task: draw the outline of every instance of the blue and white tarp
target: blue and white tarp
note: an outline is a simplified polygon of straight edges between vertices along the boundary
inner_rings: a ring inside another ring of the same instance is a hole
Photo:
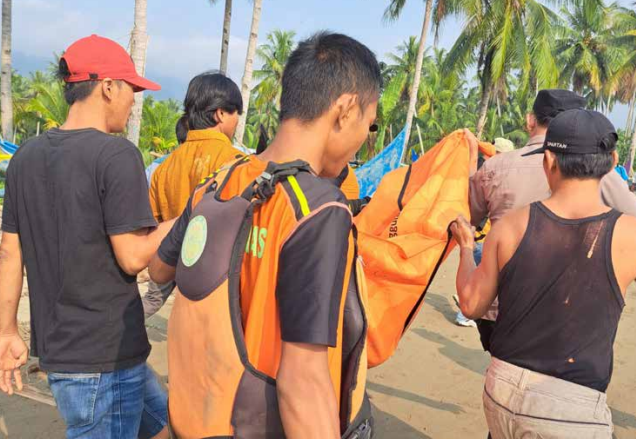
[[[0,140],[0,156],[4,156],[6,155],[13,156],[19,147],[19,146],[12,143],[4,140]],[[0,159],[0,178],[4,178],[4,174],[5,174],[8,166],[9,160],[4,160]],[[0,193],[0,197],[4,197],[4,190],[0,190],[1,194]]]
[[[0,150],[4,153],[10,155],[14,155],[19,147],[19,146],[12,143],[4,140],[0,140]]]
[[[355,170],[356,177],[357,177],[360,189],[360,197],[372,196],[375,192],[383,176],[399,167],[403,157],[405,149],[405,142],[406,132],[404,128],[387,147],[376,156],[360,167]]]

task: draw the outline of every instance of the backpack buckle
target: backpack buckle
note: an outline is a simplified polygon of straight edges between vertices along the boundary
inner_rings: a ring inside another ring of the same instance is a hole
[[[275,191],[275,187],[277,180],[274,175],[266,171],[264,171],[260,176],[256,178],[254,186],[255,192],[255,196],[259,199],[263,201],[268,199],[273,195]]]

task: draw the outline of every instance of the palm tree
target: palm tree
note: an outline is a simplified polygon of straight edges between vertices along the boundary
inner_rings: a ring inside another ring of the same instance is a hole
[[[53,81],[47,82],[40,81],[32,83],[31,87],[34,95],[26,107],[27,111],[34,112],[43,124],[43,128],[46,130],[58,127],[64,123],[68,114],[69,107],[64,97],[63,85],[58,81]]]
[[[494,0],[490,2],[467,2],[466,8],[467,21],[462,32],[450,51],[443,70],[450,72],[454,70],[465,71],[469,65],[476,64],[480,82],[480,98],[476,129],[478,137],[482,135],[486,122],[490,102],[503,78],[513,69],[518,69],[523,73],[520,87],[527,90],[530,77],[535,77],[539,88],[554,86],[558,79],[558,69],[553,55],[551,30],[558,18],[550,9],[535,0]]]
[[[418,48],[418,44],[415,37],[411,37],[396,48],[397,52],[388,54],[387,58],[391,64],[382,64],[382,72],[385,86],[378,105],[378,122],[379,128],[375,143],[375,150],[378,151],[384,148],[387,131],[395,123],[404,119],[408,108],[410,93],[414,79]]]
[[[2,20],[1,53],[1,74],[0,95],[1,121],[2,135],[9,140],[13,140],[13,113],[12,90],[11,84],[12,76],[11,53],[12,15],[12,0],[2,0]]]
[[[416,114],[417,124],[423,128],[423,137],[425,149],[433,145],[440,139],[461,126],[465,126],[465,115],[461,113],[460,108],[461,97],[465,82],[458,72],[445,75],[441,68],[447,55],[444,50],[434,49],[434,56],[425,58],[418,99],[419,104]]]
[[[144,76],[146,57],[146,53],[148,40],[147,29],[147,0],[135,0],[134,26],[131,34],[130,45],[130,52],[138,74]],[[128,124],[127,136],[128,140],[138,146],[139,141],[143,107],[143,92],[135,93],[135,101]]]
[[[151,97],[147,97],[144,101],[143,122],[141,126],[141,133],[139,145],[141,150],[151,150],[163,153],[168,152],[178,145],[175,129],[176,124],[181,115],[180,104],[173,100],[161,101],[156,101]]]
[[[295,32],[277,30],[267,35],[267,42],[258,47],[256,55],[263,64],[259,70],[254,71],[254,79],[259,81],[252,93],[249,113],[247,119],[248,128],[246,132],[248,137],[244,144],[249,146],[258,142],[258,133],[259,127],[263,127],[268,138],[272,138],[278,127],[278,116],[280,109],[280,97],[282,90],[282,77],[285,65],[294,47]]]
[[[253,90],[256,94],[255,105],[259,108],[266,106],[267,103],[273,102],[276,108],[280,108],[279,101],[282,88],[282,78],[284,69],[288,59],[294,48],[294,42],[295,32],[291,31],[286,31],[277,30],[267,35],[267,43],[259,46],[256,53],[259,60],[263,62],[261,69],[254,71],[254,79],[260,81],[258,85]]]
[[[240,117],[235,137],[238,142],[242,143],[246,125],[247,116],[249,108],[252,77],[253,75],[253,65],[258,39],[258,31],[260,22],[262,6],[262,0],[253,0],[253,13],[245,66],[241,90],[243,101],[245,107],[243,113]]]
[[[411,132],[413,118],[416,114],[417,98],[421,76],[427,37],[431,21],[433,21],[437,35],[442,24],[448,16],[460,14],[467,9],[466,4],[479,0],[425,0],[426,4],[425,7],[423,23],[418,46],[413,80],[410,87],[409,102],[406,118],[406,144],[408,144]],[[389,4],[384,13],[384,19],[388,21],[394,21],[398,19],[401,14],[406,3],[406,0],[389,0]]]
[[[632,92],[631,107],[632,109],[630,117],[634,118],[634,102],[636,99],[636,11],[624,9],[618,13],[618,18],[620,31],[620,35],[614,42],[625,48],[626,52],[623,63],[619,68],[615,76],[622,80],[627,88]],[[631,176],[635,175],[633,169],[636,152],[636,127],[633,128],[631,145],[626,162],[626,167]],[[628,119],[628,127],[631,127],[631,120]]]
[[[30,78],[26,78],[16,73],[12,76],[12,92],[14,115],[14,137],[17,144],[34,135],[39,135],[42,128],[42,121],[37,114],[30,110],[30,103],[37,94],[34,88],[35,84],[50,84],[54,78],[39,71],[30,74]]]
[[[415,37],[411,36],[408,40],[396,47],[396,53],[389,53],[387,57],[390,64],[386,65],[384,71],[385,83],[389,83],[392,80],[398,77],[405,82],[403,92],[406,94],[402,97],[409,103],[410,93],[414,82],[419,44]],[[424,66],[424,58],[422,64]],[[426,58],[426,53],[423,57]]]
[[[583,0],[576,3],[572,10],[562,8],[562,14],[566,19],[558,28],[555,49],[561,69],[560,82],[566,87],[571,84],[575,92],[582,94],[586,89],[591,90],[590,95],[596,107],[601,107],[609,111],[609,98],[612,94],[610,80],[617,66],[613,66],[619,59],[618,46],[611,44],[613,37],[613,23],[617,6],[605,6],[601,0]]]
[[[228,64],[228,59],[229,45],[231,24],[232,8],[232,0],[225,0],[225,6],[223,28],[222,42],[221,53],[220,66],[220,70],[223,74],[227,74]],[[209,0],[210,4],[213,5],[215,4],[220,0]]]
[[[413,118],[415,114],[417,102],[417,98],[421,77],[421,73],[427,36],[431,19],[432,9],[434,0],[426,0],[423,24],[419,41],[414,74],[413,81],[410,88],[409,103],[406,118],[406,133],[405,142],[408,146]],[[405,5],[406,0],[390,0],[390,4],[385,11],[384,18],[389,21],[394,21],[398,19]],[[444,0],[438,0],[438,3]]]

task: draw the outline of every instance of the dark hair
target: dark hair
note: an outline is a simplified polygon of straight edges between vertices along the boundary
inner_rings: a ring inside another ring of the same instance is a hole
[[[231,113],[237,112],[242,115],[243,109],[243,101],[239,87],[229,78],[220,72],[206,72],[196,76],[190,81],[184,103],[184,113],[177,123],[176,132],[179,143],[186,141],[188,130],[199,130],[213,127],[218,124],[213,115],[219,109]]]
[[[555,118],[552,116],[541,114],[534,113],[536,119],[538,124],[542,127],[547,128],[552,120]]]
[[[605,152],[597,154],[566,154],[554,152],[559,169],[564,178],[579,179],[600,179],[614,169],[614,158],[612,152]]]
[[[88,81],[74,82],[72,83],[64,82],[64,97],[69,106],[77,102],[81,102],[90,96],[99,83],[97,80],[86,80]],[[61,57],[58,67],[58,78],[63,81],[65,81],[72,74],[65,59]]]
[[[345,35],[325,32],[320,32],[301,42],[291,55],[283,72],[280,117],[281,121],[294,118],[304,121],[312,121],[324,114],[341,95],[347,93],[357,94],[362,109],[378,98],[382,84],[381,71],[375,55],[363,44]]]

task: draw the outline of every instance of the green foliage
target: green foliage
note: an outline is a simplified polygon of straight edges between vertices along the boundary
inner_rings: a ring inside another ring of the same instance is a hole
[[[625,163],[628,157],[630,146],[631,148],[631,137],[626,134],[625,130],[618,129],[619,140],[617,146],[617,151],[619,155],[619,163]]]
[[[636,98],[636,11],[600,0],[561,1],[525,0],[421,0],[423,13],[427,1],[432,1],[432,26],[437,38],[446,17],[455,15],[466,24],[449,52],[429,47],[425,53],[414,121],[408,147],[427,150],[452,131],[466,127],[475,131],[479,116],[481,100],[489,88],[491,92],[482,139],[491,141],[496,137],[507,137],[519,147],[526,143],[525,115],[529,112],[537,90],[557,86],[574,89],[588,98],[590,106],[608,113],[616,102],[627,103]],[[254,73],[255,85],[248,110],[245,143],[248,148],[257,148],[261,127],[269,139],[274,137],[279,123],[281,84],[284,67],[296,44],[294,32],[275,30],[257,50],[258,66]],[[357,156],[361,160],[369,159],[391,142],[405,124],[410,89],[414,79],[418,44],[417,37],[410,37],[383,58],[382,67],[384,86],[378,105],[378,134],[371,134]],[[20,143],[37,133],[62,124],[69,109],[64,102],[61,84],[54,79],[55,62],[52,67],[27,77],[14,74],[13,89],[16,141]],[[147,164],[153,159],[151,152],[165,154],[177,146],[175,126],[180,114],[180,104],[175,101],[157,101],[149,97],[145,99],[139,146]],[[388,0],[384,18],[388,21],[397,20],[408,0]],[[621,161],[629,154],[631,138],[621,131],[619,146]],[[466,76],[475,66],[477,77]],[[555,11],[546,5],[561,8]]]
[[[176,134],[176,124],[180,117],[180,104],[174,100],[156,101],[150,96],[144,99],[139,147],[143,151],[154,151],[158,153],[168,153],[178,145]]]
[[[46,130],[58,127],[63,124],[68,114],[69,107],[64,97],[63,85],[57,81],[44,82],[36,81],[30,84],[34,95],[25,108],[28,113],[34,113],[39,120],[43,123],[43,129]]]
[[[269,139],[273,138],[279,123],[280,96],[282,89],[282,79],[284,68],[290,55],[295,47],[295,32],[277,30],[267,35],[266,42],[258,47],[257,56],[262,65],[259,69],[254,71],[254,79],[258,81],[251,94],[250,103],[247,119],[247,125],[244,140],[246,146],[251,149],[256,149],[259,138],[259,130],[262,126]]]
[[[608,103],[608,97],[611,93],[611,79],[618,69],[622,50],[621,46],[609,44],[615,31],[612,25],[618,10],[614,5],[607,7],[599,0],[582,0],[576,4],[572,10],[562,9],[564,21],[557,29],[557,40],[555,48],[558,54],[559,63],[561,67],[560,84],[571,85],[575,91],[585,94],[589,99],[591,108],[603,109]]]
[[[14,122],[16,135],[15,142],[20,144],[32,137],[49,129],[58,127],[63,124],[67,116],[69,108],[64,98],[63,89],[63,84],[56,79],[51,68],[50,71],[44,72],[38,71],[27,77],[14,73],[12,80],[12,86],[14,110]],[[144,104],[140,142],[139,147],[147,165],[154,159],[150,152],[161,154],[169,152],[177,146],[175,127],[181,111],[181,104],[175,100],[156,101],[151,97],[146,97]]]

